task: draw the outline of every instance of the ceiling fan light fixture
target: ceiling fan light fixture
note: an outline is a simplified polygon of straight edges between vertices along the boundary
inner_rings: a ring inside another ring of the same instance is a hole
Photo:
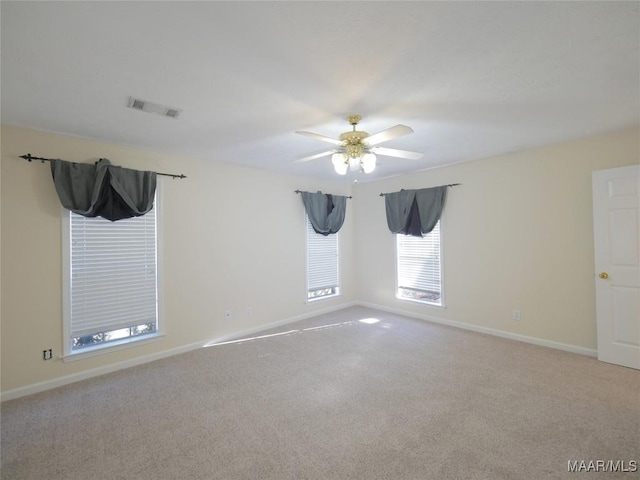
[[[374,171],[376,166],[376,155],[372,153],[368,153],[363,156],[361,161],[362,167],[364,172],[368,174]]]
[[[340,175],[346,175],[349,165],[345,159],[344,155],[340,153],[334,153],[332,156],[332,161],[335,171]]]
[[[317,154],[308,156],[295,161],[294,163],[304,162],[332,154],[332,163],[336,172],[341,175],[346,175],[348,170],[356,174],[361,172],[367,174],[373,172],[376,167],[377,155],[388,156],[409,159],[418,159],[422,157],[422,153],[382,147],[378,147],[379,144],[414,132],[410,127],[400,124],[372,135],[364,131],[356,130],[357,126],[361,119],[361,115],[349,115],[348,120],[352,127],[352,131],[344,132],[336,139],[305,131],[297,131],[296,133],[317,139],[334,145],[339,148]]]

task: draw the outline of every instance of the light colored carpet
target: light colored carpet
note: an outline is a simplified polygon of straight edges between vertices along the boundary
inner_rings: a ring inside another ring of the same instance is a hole
[[[59,480],[323,479],[538,479],[579,478],[586,474],[568,473],[568,461],[586,460],[640,461],[640,372],[603,363],[582,356],[424,322],[365,308],[356,307],[282,327],[269,333],[295,330],[287,334],[206,348],[2,404],[2,479]],[[633,478],[639,473],[600,473],[601,478]],[[377,324],[362,323],[367,318],[378,319]]]

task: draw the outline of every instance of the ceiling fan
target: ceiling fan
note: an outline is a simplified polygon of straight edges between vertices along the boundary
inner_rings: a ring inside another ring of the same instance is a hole
[[[323,157],[332,154],[332,162],[337,173],[344,176],[348,170],[357,171],[372,172],[376,166],[376,155],[388,156],[409,159],[418,159],[422,157],[423,153],[380,147],[376,146],[382,143],[401,136],[413,133],[412,128],[400,124],[372,135],[366,132],[355,130],[362,117],[358,115],[351,115],[346,118],[352,126],[352,130],[341,134],[338,140],[308,131],[296,131],[296,133],[320,140],[335,145],[337,148],[299,159],[293,163],[300,163]]]

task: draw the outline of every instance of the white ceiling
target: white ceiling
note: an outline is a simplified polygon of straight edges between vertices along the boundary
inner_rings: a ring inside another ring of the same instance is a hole
[[[327,157],[300,164],[291,163],[298,158],[331,149],[328,144],[293,133],[300,129],[334,137],[351,128],[344,117],[355,112],[364,116],[359,127],[372,134],[400,123],[411,126],[416,133],[387,142],[381,146],[425,152],[421,161],[379,157],[377,170],[362,181],[457,163],[637,125],[640,117],[640,20],[637,2],[152,2],[1,2],[1,122],[214,161],[221,161],[326,180],[338,180]],[[125,108],[129,95],[184,110],[177,120]],[[49,151],[31,151],[32,155],[49,156]]]

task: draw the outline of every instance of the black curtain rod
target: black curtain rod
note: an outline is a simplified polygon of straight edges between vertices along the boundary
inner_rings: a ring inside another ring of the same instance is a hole
[[[460,183],[457,183],[453,184],[448,184],[444,186],[451,187],[458,186],[462,184]],[[382,193],[380,193],[379,196],[383,197],[388,194]],[[401,189],[402,192],[405,189]]]
[[[30,162],[33,160],[38,160],[42,162],[42,163],[46,162],[50,162],[54,159],[49,159],[45,158],[32,156],[32,155],[28,153],[28,154],[20,156],[20,158],[22,158]],[[167,174],[165,173],[153,172],[157,174],[155,175],[169,176],[169,177],[182,179],[187,178],[186,176],[182,174],[178,175],[174,174]],[[73,162],[71,163],[75,163],[77,162]]]
[[[298,194],[303,193],[303,192],[299,190],[295,190],[294,192]],[[351,199],[352,197],[353,196],[348,196],[345,198]]]

